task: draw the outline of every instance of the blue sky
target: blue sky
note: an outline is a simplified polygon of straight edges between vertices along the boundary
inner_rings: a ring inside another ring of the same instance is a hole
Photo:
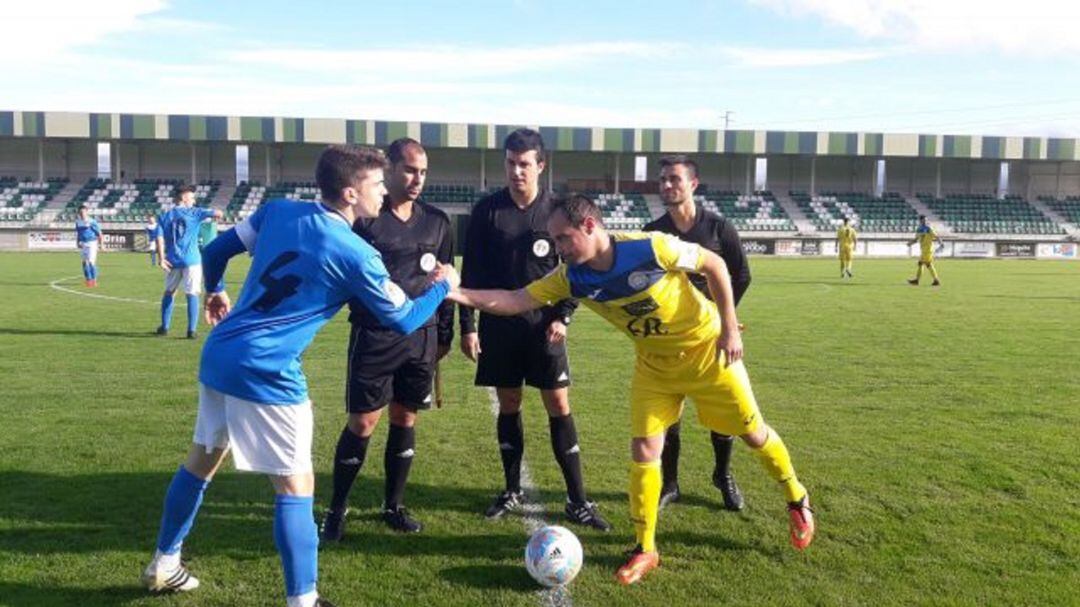
[[[96,2],[37,0],[4,8],[8,34],[0,38],[0,66],[8,82],[0,96],[1,109],[264,115],[586,126],[719,128],[725,111],[733,111],[731,128],[1080,136],[1080,2],[1051,0],[752,0],[673,2],[526,0],[495,2],[222,2],[172,0],[103,0]]]

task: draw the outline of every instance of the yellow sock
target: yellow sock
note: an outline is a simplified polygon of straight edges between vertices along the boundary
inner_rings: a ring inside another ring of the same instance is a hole
[[[935,281],[939,280],[939,277],[933,264],[928,264],[928,268],[932,276]]]
[[[917,281],[921,278],[923,266],[921,263],[917,266],[917,271],[915,279]]]
[[[630,468],[630,487],[629,494],[631,518],[634,524],[637,542],[641,545],[644,551],[656,551],[655,539],[662,479],[660,460],[645,463],[632,462]]]
[[[779,435],[769,428],[767,440],[764,445],[754,451],[760,459],[771,477],[782,484],[788,502],[796,502],[802,499],[807,493],[806,489],[798,480],[788,450]]]

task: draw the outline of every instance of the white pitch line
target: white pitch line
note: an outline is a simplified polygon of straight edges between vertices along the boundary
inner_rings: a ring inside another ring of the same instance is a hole
[[[534,499],[528,499],[523,505],[523,522],[530,537],[533,533],[547,524],[544,518],[544,510],[541,504]],[[546,607],[572,607],[573,603],[568,587],[567,586],[548,588],[537,592],[540,603]],[[535,498],[536,488],[532,481],[531,476],[523,454],[520,469],[520,482],[523,490],[528,498]],[[498,416],[499,410],[499,404],[495,388],[488,388],[490,407],[493,415]]]
[[[154,302],[137,299],[109,296],[75,290],[67,287],[61,286],[61,283],[81,278],[80,276],[72,276],[54,280],[47,284],[49,287],[55,290],[80,296],[98,299],[150,305],[159,305],[160,302]]]

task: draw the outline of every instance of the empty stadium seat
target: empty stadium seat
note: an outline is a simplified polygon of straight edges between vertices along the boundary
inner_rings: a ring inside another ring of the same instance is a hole
[[[975,195],[953,194],[942,198],[920,195],[920,199],[936,215],[957,233],[1017,234],[1028,235],[1056,235],[1064,233],[1063,229],[1045,216],[1022,198],[1014,195],[1000,199],[990,195]]]
[[[770,192],[762,191],[749,195],[733,191],[708,192],[706,188],[707,193],[695,195],[695,201],[705,209],[716,213],[730,220],[739,232],[769,232],[794,231],[796,226]]]
[[[804,192],[791,191],[791,197],[818,231],[833,232],[842,224],[842,218],[848,218],[852,226],[861,231],[882,233],[899,232],[913,232],[918,224],[918,212],[908,204],[903,197],[895,193],[885,193],[879,197],[863,193],[853,193],[825,192],[812,196]]]

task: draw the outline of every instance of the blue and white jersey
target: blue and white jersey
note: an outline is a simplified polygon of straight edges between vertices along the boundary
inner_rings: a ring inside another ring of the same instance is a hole
[[[180,268],[201,265],[201,256],[198,246],[199,225],[204,219],[213,217],[215,211],[206,208],[177,206],[158,217],[158,225],[164,240],[164,249],[166,259],[173,268]]]
[[[263,204],[255,213],[233,230],[253,259],[239,299],[232,311],[209,334],[202,351],[199,382],[226,394],[258,403],[277,405],[301,404],[308,400],[307,383],[301,368],[301,356],[319,330],[349,300],[356,297],[383,325],[403,333],[412,332],[433,314],[448,292],[446,281],[439,282],[416,300],[410,300],[401,288],[392,282],[378,251],[355,234],[345,217],[321,204],[277,199]],[[210,246],[219,246],[233,237],[227,232]],[[208,263],[216,264],[215,252],[208,249]]]
[[[160,225],[155,223],[154,225],[148,224],[144,227],[147,239],[151,246],[152,246],[157,237],[162,235]]]
[[[101,229],[96,220],[91,217],[86,220],[78,219],[75,222],[75,227],[78,244],[81,244],[98,240],[102,233]]]

